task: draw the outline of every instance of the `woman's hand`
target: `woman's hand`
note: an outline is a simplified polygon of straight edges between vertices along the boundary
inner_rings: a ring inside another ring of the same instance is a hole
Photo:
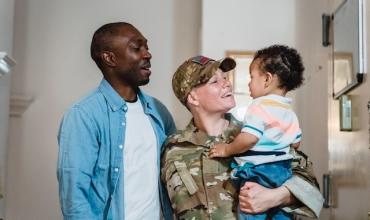
[[[227,157],[229,156],[227,152],[227,150],[228,144],[217,144],[213,146],[210,150],[208,155],[210,158],[221,157]]]
[[[278,188],[272,189],[262,186],[257,183],[251,182],[246,182],[244,186],[240,189],[239,198],[239,202],[241,211],[244,212],[254,214],[264,212],[271,208],[279,206],[291,204],[293,202],[294,198],[286,187],[282,186]]]

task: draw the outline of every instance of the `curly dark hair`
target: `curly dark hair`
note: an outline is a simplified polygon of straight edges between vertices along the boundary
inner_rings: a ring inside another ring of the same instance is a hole
[[[283,45],[273,45],[257,51],[254,56],[253,62],[257,63],[260,70],[265,73],[269,72],[278,76],[280,83],[279,88],[285,89],[286,91],[290,91],[295,89],[302,85],[304,80],[303,76],[304,68],[301,57],[296,49]]]

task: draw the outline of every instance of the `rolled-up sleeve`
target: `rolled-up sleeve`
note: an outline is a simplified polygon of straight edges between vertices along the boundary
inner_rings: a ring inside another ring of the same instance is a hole
[[[287,207],[283,207],[284,211],[291,212],[297,214],[306,216],[314,218],[318,218],[323,205],[324,201],[320,192],[317,188],[310,183],[303,179],[297,176],[293,176],[293,177],[286,181],[283,185],[288,188],[289,191],[294,195],[296,199],[300,201],[300,204]]]
[[[291,148],[291,153],[293,156],[292,168],[293,174],[292,178],[289,179],[283,184],[299,202],[290,206],[283,208],[285,211],[300,215],[306,216],[314,218],[318,218],[323,205],[324,200],[320,191],[319,190],[319,186],[313,171],[313,166],[310,160],[307,155],[300,151]]]

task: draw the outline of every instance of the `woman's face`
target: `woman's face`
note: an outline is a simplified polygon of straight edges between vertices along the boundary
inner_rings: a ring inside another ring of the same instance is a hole
[[[209,79],[207,83],[201,85],[195,88],[195,92],[198,98],[199,106],[205,111],[209,113],[225,113],[235,106],[235,100],[232,91],[232,87],[230,82],[228,78],[228,74],[218,69],[216,73]]]

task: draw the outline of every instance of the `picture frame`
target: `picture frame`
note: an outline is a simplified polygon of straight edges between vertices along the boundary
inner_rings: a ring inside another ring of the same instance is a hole
[[[346,52],[334,52],[334,66],[333,87],[333,91],[334,95],[339,97],[340,95],[345,94],[343,93],[349,89],[347,88],[352,86],[352,83],[356,81],[354,72],[353,61],[352,53]]]
[[[333,98],[338,99],[349,92],[362,83],[366,71],[367,53],[365,41],[366,37],[365,13],[366,9],[364,5],[365,0],[345,0],[340,4],[332,15],[333,63]]]
[[[236,68],[229,72],[229,79],[231,83],[233,88],[233,92],[236,104],[236,106],[230,111],[238,120],[243,121],[245,113],[249,105],[252,101],[252,97],[250,95],[249,87],[248,85],[250,81],[249,67],[253,59],[255,52],[253,51],[237,51],[229,50],[225,52],[226,57],[230,57],[234,59],[236,63]]]
[[[233,88],[233,94],[246,95],[250,96],[248,84],[250,80],[249,67],[252,61],[254,56],[254,52],[252,51],[226,51],[226,57],[230,57],[234,59],[236,63],[236,68],[229,73],[229,78],[232,84]]]

